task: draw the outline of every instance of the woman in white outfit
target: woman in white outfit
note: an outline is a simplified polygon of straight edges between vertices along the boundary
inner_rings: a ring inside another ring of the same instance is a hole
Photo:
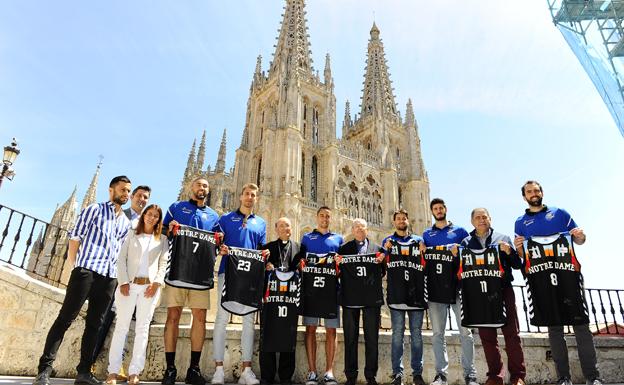
[[[130,232],[122,246],[117,265],[119,285],[115,293],[116,323],[110,346],[107,384],[116,385],[117,375],[122,367],[122,354],[133,313],[136,308],[135,336],[132,357],[129,367],[128,385],[135,385],[139,383],[139,375],[144,368],[150,323],[159,298],[164,279],[168,255],[168,243],[166,237],[161,236],[163,215],[160,206],[153,204],[146,208],[140,216],[136,230]]]

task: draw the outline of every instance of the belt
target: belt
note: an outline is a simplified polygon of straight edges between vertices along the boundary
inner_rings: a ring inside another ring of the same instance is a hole
[[[151,283],[149,278],[147,277],[135,277],[133,281],[134,284],[142,285],[146,285]]]

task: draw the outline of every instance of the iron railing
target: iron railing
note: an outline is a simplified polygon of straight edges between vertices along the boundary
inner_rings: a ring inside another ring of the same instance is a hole
[[[49,223],[0,204],[0,229],[4,229],[0,235],[0,261],[23,270],[29,275],[51,285],[64,288],[69,275],[70,268],[66,270],[67,250],[69,235],[69,230]],[[590,327],[593,333],[599,335],[624,335],[624,289],[602,289],[586,288],[585,292],[590,318]],[[520,330],[524,332],[543,333],[547,331],[545,327],[537,327],[530,324],[528,304],[527,287],[523,285],[514,285],[518,317],[520,324]],[[457,323],[449,311],[447,329],[452,330],[457,330]],[[423,324],[423,330],[431,330],[431,325],[427,315]],[[232,322],[236,322],[237,317],[232,317]],[[571,327],[566,332],[571,333]]]

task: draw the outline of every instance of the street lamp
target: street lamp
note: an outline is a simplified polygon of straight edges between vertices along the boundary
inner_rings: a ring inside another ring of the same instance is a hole
[[[11,167],[20,151],[17,145],[17,141],[14,137],[10,145],[4,147],[3,158],[3,164],[2,171],[0,174],[0,187],[5,177],[9,180],[12,180],[15,175],[14,171]]]

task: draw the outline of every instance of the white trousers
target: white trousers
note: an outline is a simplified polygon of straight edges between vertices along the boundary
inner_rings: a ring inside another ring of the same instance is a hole
[[[223,273],[218,276],[218,293],[217,310],[213,335],[213,355],[215,361],[224,361],[226,328],[230,318],[230,313],[225,310],[221,307],[221,295],[225,278]],[[242,357],[243,362],[252,360],[254,339],[254,320],[257,313],[252,313],[242,317],[242,333],[241,337]]]
[[[119,373],[122,365],[123,351],[135,307],[136,309],[136,315],[134,344],[131,362],[128,370],[128,374],[140,374],[144,368],[149,331],[149,327],[162,289],[160,287],[152,298],[145,298],[144,293],[149,285],[138,285],[130,282],[130,291],[129,296],[122,295],[118,286],[115,293],[116,322],[109,350],[109,360],[108,373]]]

